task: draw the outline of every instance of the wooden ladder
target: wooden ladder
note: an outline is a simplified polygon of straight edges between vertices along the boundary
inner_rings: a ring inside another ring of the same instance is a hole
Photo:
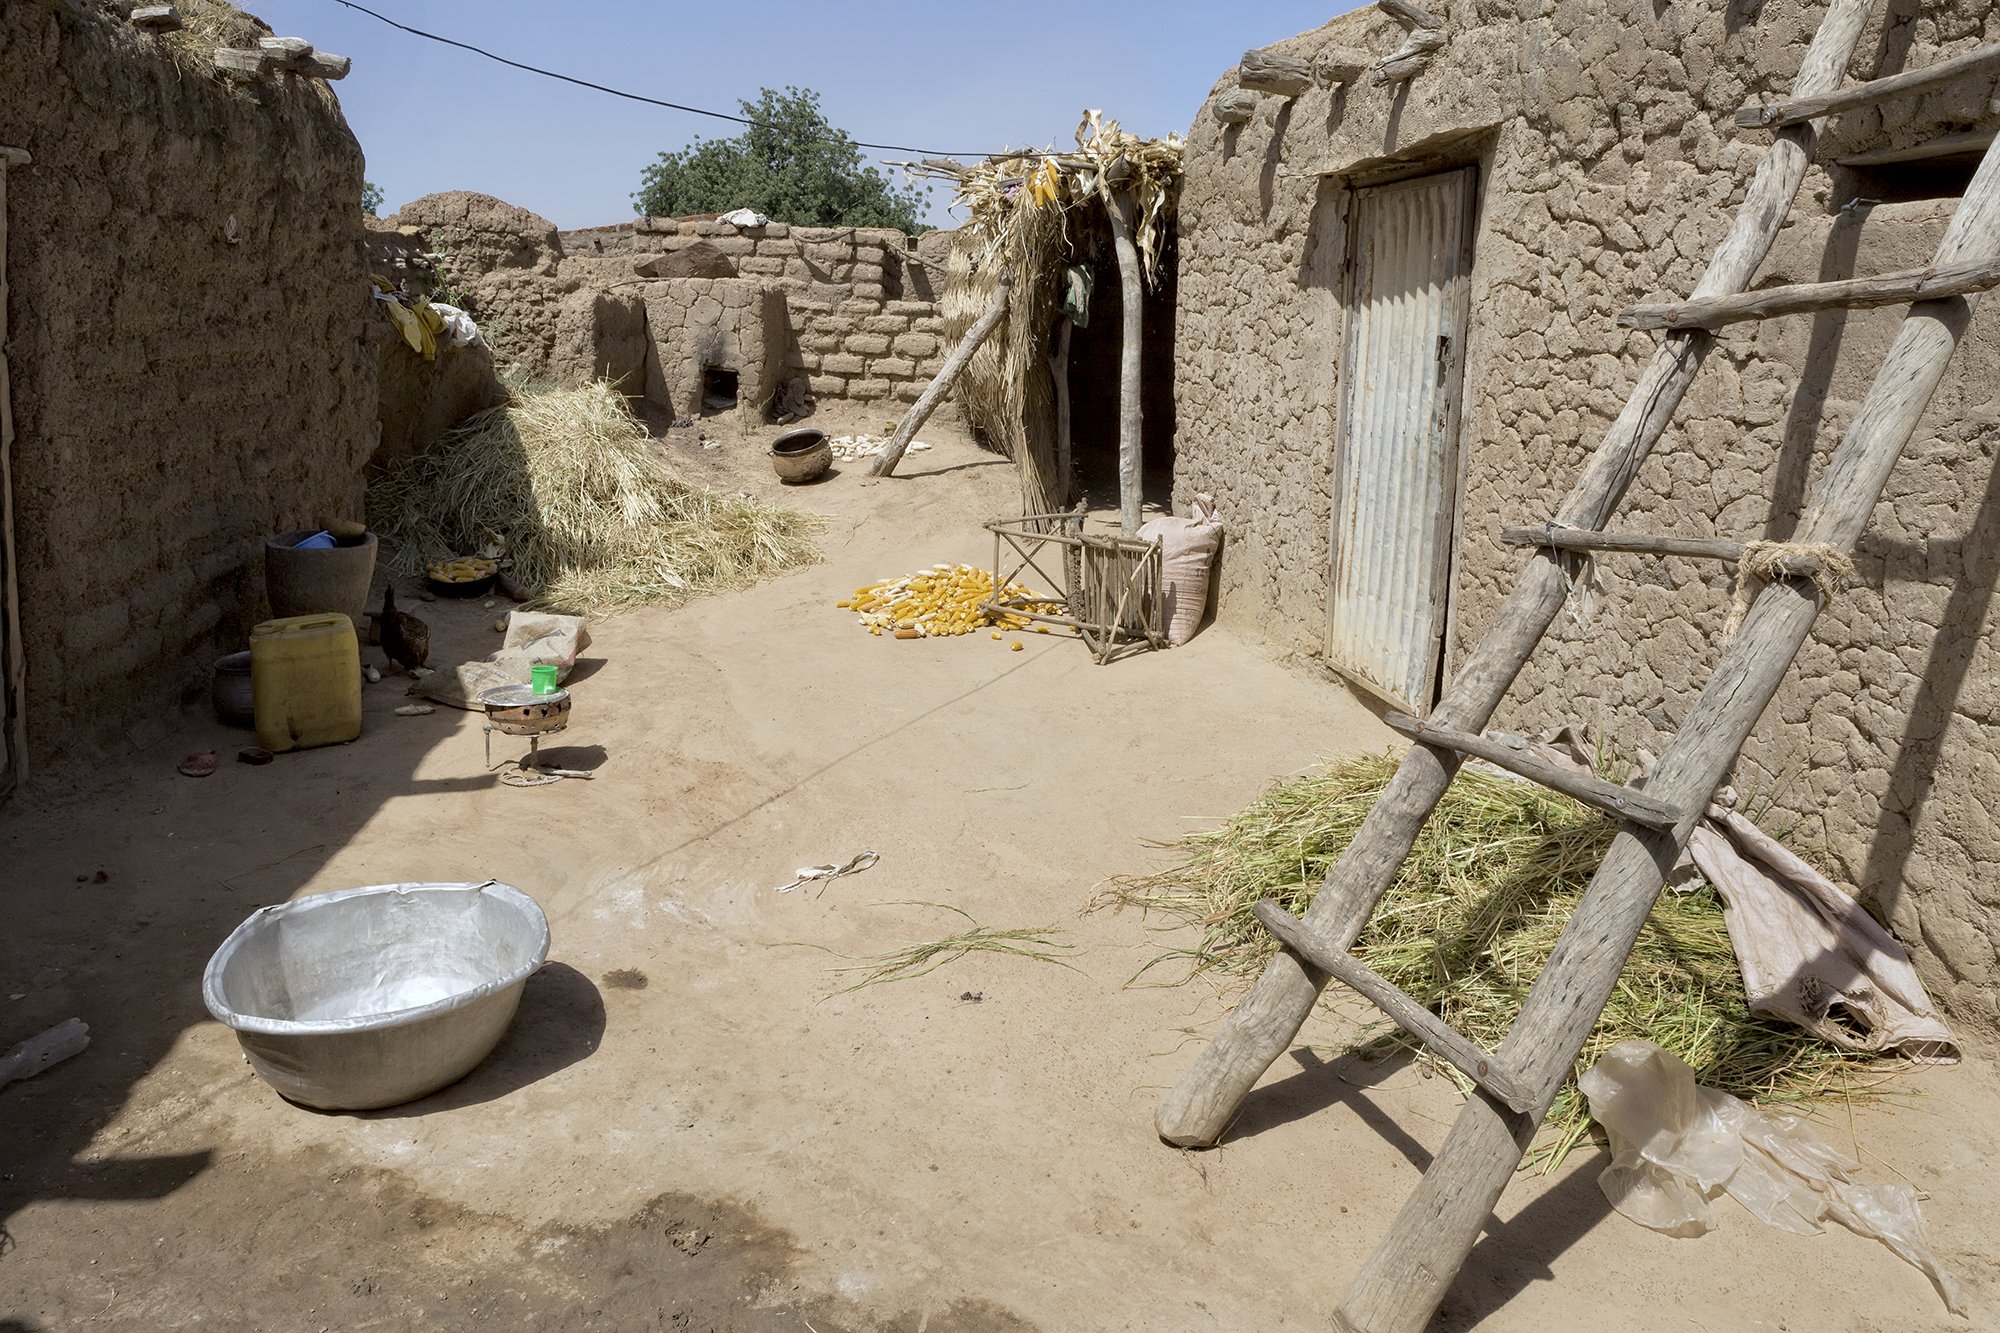
[[[1796,553],[1758,593],[1678,733],[1666,747],[1643,792],[1567,773],[1482,730],[1565,602],[1583,551],[1632,550],[1737,560],[1743,547],[1713,540],[1609,535],[1601,531],[1669,422],[1725,322],[1804,310],[1913,302],[1874,382],[1824,472],[1794,541],[1850,555],[1970,320],[1975,292],[2000,282],[2000,153],[1990,148],[1952,219],[1930,270],[1745,293],[1791,208],[1817,141],[1813,118],[1923,90],[2000,62],[2000,47],[1986,48],[1930,68],[1842,88],[1844,72],[1869,16],[1870,0],[1832,0],[1788,99],[1739,111],[1738,124],[1777,129],[1727,235],[1688,302],[1626,311],[1628,326],[1666,329],[1660,346],[1551,524],[1508,534],[1536,550],[1497,617],[1427,720],[1390,719],[1415,742],[1301,920],[1266,902],[1256,915],[1285,945],[1156,1113],[1160,1136],[1178,1146],[1214,1145],[1259,1077],[1288,1046],[1331,977],[1351,985],[1476,1086],[1418,1188],[1349,1288],[1333,1322],[1357,1333],[1420,1333],[1434,1313],[1573,1066],[1685,842],[1801,648],[1824,602],[1811,555]],[[1488,1053],[1346,953],[1400,869],[1425,821],[1466,756],[1483,758],[1611,812],[1623,822],[1507,1037]]]

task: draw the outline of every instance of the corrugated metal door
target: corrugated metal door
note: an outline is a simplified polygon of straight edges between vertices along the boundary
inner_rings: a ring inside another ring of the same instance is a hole
[[[1336,669],[1415,714],[1427,712],[1435,697],[1442,654],[1456,495],[1459,401],[1475,196],[1474,169],[1468,168],[1353,191],[1351,206],[1332,543],[1329,656]]]

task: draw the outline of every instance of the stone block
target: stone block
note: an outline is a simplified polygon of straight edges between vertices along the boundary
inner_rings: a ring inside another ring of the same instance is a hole
[[[847,396],[850,400],[865,401],[879,401],[893,398],[895,386],[889,381],[878,379],[855,379],[848,384]]]
[[[846,395],[847,378],[823,373],[809,376],[808,383],[811,391],[816,397],[839,398]]]
[[[865,372],[865,361],[861,356],[846,354],[833,354],[825,357],[822,367],[825,372],[857,377]]]
[[[917,368],[914,362],[906,358],[878,357],[869,362],[868,371],[869,375],[895,379],[905,379],[914,376]]]
[[[888,301],[884,307],[884,313],[904,316],[912,318],[939,315],[939,310],[934,302],[899,299]]]
[[[861,321],[859,327],[868,332],[887,334],[893,336],[901,334],[907,330],[908,322],[905,318],[891,314],[869,315]]]
[[[867,356],[881,356],[890,350],[891,341],[888,335],[876,333],[851,333],[844,340],[845,350]]]
[[[940,340],[935,334],[912,332],[897,337],[893,344],[895,352],[900,355],[921,360],[936,355],[940,349]]]
[[[745,256],[737,261],[738,272],[744,276],[782,277],[785,267],[785,261],[781,258],[753,255]]]

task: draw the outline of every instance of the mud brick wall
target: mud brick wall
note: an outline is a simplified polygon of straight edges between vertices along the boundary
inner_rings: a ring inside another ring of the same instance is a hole
[[[643,219],[631,237],[631,264],[674,253],[698,242],[726,255],[743,279],[759,279],[783,293],[792,335],[787,360],[789,372],[806,380],[815,398],[870,404],[913,402],[937,371],[949,349],[942,346],[943,321],[935,300],[942,273],[939,264],[923,262],[917,239],[894,229],[796,227],[774,222],[760,228],[740,228],[725,222]]]
[[[1214,492],[1229,530],[1219,614],[1308,656],[1325,652],[1348,182],[1381,169],[1477,165],[1480,179],[1446,667],[1450,671],[1491,621],[1522,560],[1497,532],[1550,516],[1626,397],[1658,336],[1618,329],[1613,314],[1632,302],[1687,294],[1723,235],[1770,134],[1735,130],[1734,109],[1788,89],[1824,4],[1773,0],[1753,12],[1608,0],[1526,5],[1475,0],[1448,9],[1449,44],[1408,88],[1313,88],[1294,100],[1262,96],[1248,124],[1227,127],[1212,114],[1213,97],[1236,86],[1225,74],[1191,130],[1180,226],[1176,504]],[[2000,1016],[2000,893],[1990,869],[2000,858],[2000,636],[1993,609],[2000,568],[2000,301],[1981,308],[1859,547],[1857,584],[1837,597],[1747,747],[1734,781],[1776,830],[1888,920],[1958,1021],[1991,1027]],[[1726,329],[1613,526],[1624,531],[1786,538],[1902,315],[1880,309],[1794,318]],[[1630,754],[1658,753],[1717,660],[1730,584],[1711,562],[1605,556],[1594,612],[1560,620],[1497,720],[1514,731],[1581,719]],[[1830,120],[1797,207],[1757,284],[1853,276],[1928,264],[1951,201],[1868,204],[1886,193],[1837,164],[1842,156],[1995,125],[1992,77]],[[2000,39],[2000,13],[1989,4],[1955,1],[1875,15],[1847,74],[1855,80],[1915,67]],[[1387,53],[1404,33],[1370,9],[1279,45],[1308,60],[1333,45]]]
[[[0,142],[34,155],[8,178],[10,367],[17,434],[13,462],[30,759],[41,761],[95,749],[200,687],[215,656],[246,646],[248,628],[264,616],[262,538],[361,510],[361,465],[376,446],[375,370],[359,208],[363,158],[325,84],[289,75],[248,88],[223,83],[208,68],[96,7],[17,0],[0,7]]]

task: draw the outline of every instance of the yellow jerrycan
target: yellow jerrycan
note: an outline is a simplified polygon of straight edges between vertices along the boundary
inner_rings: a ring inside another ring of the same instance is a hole
[[[262,622],[251,631],[254,723],[259,746],[277,752],[348,742],[360,736],[362,721],[359,644],[351,620],[341,613],[323,613]]]

